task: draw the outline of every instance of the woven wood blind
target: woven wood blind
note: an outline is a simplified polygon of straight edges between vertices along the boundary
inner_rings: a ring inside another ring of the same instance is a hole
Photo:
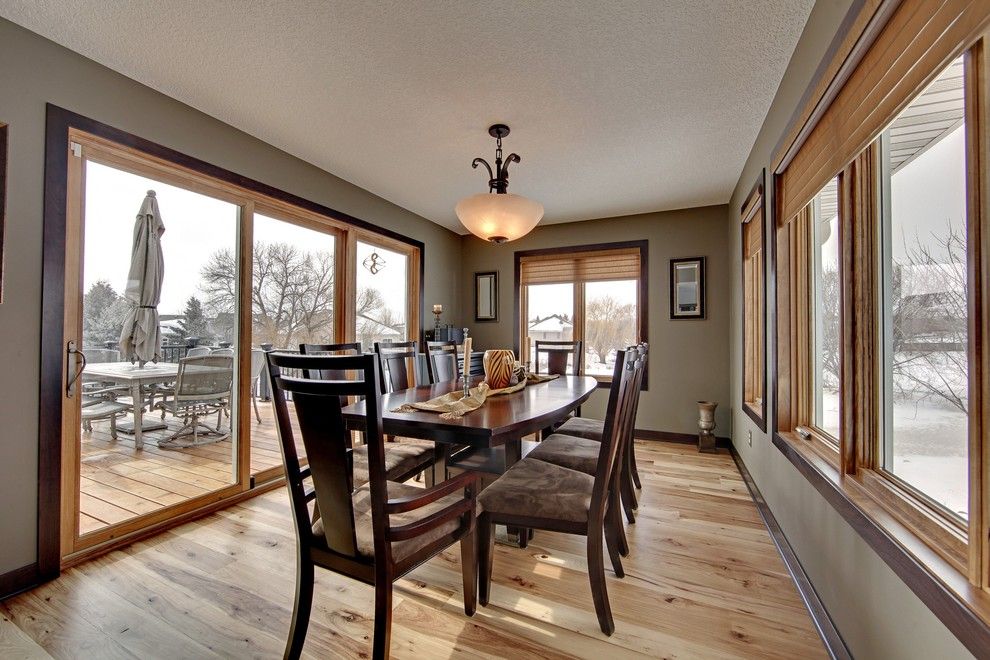
[[[867,147],[907,104],[939,71],[972,42],[990,18],[990,4],[985,0],[903,0],[834,99],[780,175],[778,193],[779,223],[783,224],[792,220],[823,186]]]
[[[743,234],[743,243],[744,257],[749,258],[761,251],[763,246],[763,196],[762,187],[757,187],[747,200],[742,210]]]
[[[520,262],[520,281],[522,285],[588,282],[639,279],[641,275],[640,256],[640,248],[623,248],[611,250],[601,250],[521,257]]]

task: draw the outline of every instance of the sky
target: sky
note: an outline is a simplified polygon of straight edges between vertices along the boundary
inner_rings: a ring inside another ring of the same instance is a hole
[[[572,284],[552,284],[550,285],[533,285],[529,287],[528,295],[529,305],[529,318],[531,319],[538,315],[543,318],[552,314],[564,314],[573,315],[573,301]],[[622,304],[635,304],[637,300],[635,281],[626,281],[589,283],[586,288],[586,298],[589,302],[597,296],[609,295]]]
[[[180,314],[190,296],[204,297],[199,287],[201,270],[214,252],[222,249],[237,250],[238,207],[233,204],[87,160],[86,179],[84,266],[84,291],[99,280],[107,280],[118,293],[123,292],[127,277],[136,215],[148,190],[155,190],[165,230],[162,240],[165,270],[159,313]],[[387,304],[400,319],[405,317],[406,276],[407,256],[358,242],[358,286],[374,286],[381,290]],[[334,236],[256,213],[254,224],[254,242],[286,242],[308,251],[333,250]],[[386,260],[386,266],[375,276],[360,264],[372,251],[376,251]]]

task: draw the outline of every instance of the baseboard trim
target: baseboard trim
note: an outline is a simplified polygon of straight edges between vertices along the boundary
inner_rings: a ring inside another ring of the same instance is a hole
[[[760,515],[792,578],[830,657],[834,660],[852,660],[853,656],[846,645],[795,553],[739,454],[730,443],[731,454],[756,505]]]
[[[34,562],[0,575],[0,601],[15,595],[21,592],[31,588],[40,582],[40,574],[38,562]]]
[[[693,434],[663,431],[658,431],[647,429],[635,429],[634,434],[637,439],[652,440],[692,444],[698,444],[698,434]],[[726,437],[716,437],[716,446],[729,449],[732,447],[730,438]]]

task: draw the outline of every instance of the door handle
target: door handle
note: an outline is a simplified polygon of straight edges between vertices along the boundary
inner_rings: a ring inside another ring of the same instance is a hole
[[[67,364],[66,381],[66,394],[67,398],[72,398],[75,393],[77,383],[85,368],[87,363],[85,354],[78,349],[74,340],[70,340],[67,344],[67,354],[69,357]]]

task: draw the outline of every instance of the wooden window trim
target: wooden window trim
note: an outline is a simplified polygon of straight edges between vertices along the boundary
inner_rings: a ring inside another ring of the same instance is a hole
[[[763,433],[767,431],[767,405],[768,395],[767,362],[767,334],[766,314],[767,310],[766,279],[767,260],[765,186],[766,169],[763,169],[741,208],[742,268],[741,272],[742,294],[742,324],[744,329],[743,350],[742,408]],[[750,261],[747,236],[754,231],[759,231],[759,271],[755,282],[750,280],[748,271],[752,266]],[[760,317],[752,340],[760,351],[754,356],[751,352],[755,348],[750,345],[749,324],[753,322],[751,306],[751,289],[755,289],[757,295],[763,295],[758,308]],[[757,373],[760,380],[760,406],[755,406],[750,401],[750,378],[757,378]]]
[[[291,208],[331,230],[341,230],[352,257],[357,233],[376,243],[388,242],[414,252],[417,257],[410,261],[410,298],[418,301],[409,316],[410,335],[419,335],[422,300],[424,243],[238,174],[94,120],[49,104],[47,110],[44,222],[43,231],[45,249],[43,271],[40,404],[39,431],[38,555],[37,570],[30,573],[32,583],[58,577],[62,563],[62,534],[61,507],[63,495],[62,391],[64,380],[64,308],[66,277],[66,218],[70,212],[65,192],[70,171],[68,143],[71,134],[86,134],[90,139],[89,151],[95,161],[105,157],[115,167],[154,177],[240,206],[242,229],[238,245],[240,255],[249,253],[254,208],[279,209]],[[243,490],[243,475],[250,468],[246,452],[235,459],[241,483],[195,501],[196,506],[181,514],[182,518],[201,515],[226,504],[216,502],[217,496],[243,497],[261,492],[258,479],[253,490]],[[150,532],[140,529],[128,537],[117,536],[89,550],[102,552]],[[250,424],[250,406],[242,406],[238,425]],[[242,374],[250,370],[243,363],[237,366]],[[250,352],[242,352],[242,361],[250,360]],[[241,289],[249,293],[242,278]],[[339,259],[342,268],[346,259]]]
[[[990,537],[987,525],[990,496],[986,445],[990,420],[990,254],[986,238],[990,222],[988,161],[990,148],[986,125],[990,79],[985,51],[990,39],[990,12],[971,3],[948,1],[940,11],[957,10],[960,18],[944,33],[936,32],[938,44],[913,63],[898,62],[904,79],[895,84],[882,112],[899,112],[952,59],[966,52],[967,195],[970,295],[970,507],[968,527],[962,525],[922,493],[883,470],[880,464],[878,413],[880,384],[876,379],[879,308],[879,268],[873,142],[840,173],[840,245],[842,263],[856,263],[854,272],[842,273],[842,372],[843,402],[841,451],[825,452],[817,432],[805,439],[793,432],[796,419],[803,416],[795,396],[801,389],[788,341],[794,327],[793,248],[794,223],[785,217],[780,177],[812,128],[791,129],[782,143],[790,146],[774,160],[773,238],[771,242],[774,350],[771,370],[775,400],[773,443],[798,469],[970,651],[979,656],[990,655],[990,590],[988,564]],[[860,55],[869,55],[870,44],[885,28],[884,22],[900,10],[916,12],[920,4],[914,1],[872,3],[877,12],[887,12],[878,27],[874,22],[858,36],[869,41]],[[801,120],[823,116],[855,68],[855,61],[835,84],[837,92]],[[871,309],[873,314],[852,313],[856,310]],[[825,70],[842,71],[832,63]],[[846,137],[837,134],[836,144]]]
[[[528,309],[527,287],[522,285],[521,273],[523,260],[527,258],[615,250],[639,249],[639,284],[637,298],[638,330],[638,341],[649,341],[649,313],[648,304],[649,266],[648,262],[649,246],[648,240],[618,242],[580,245],[520,251],[514,252],[514,312],[513,333],[514,349],[521,361],[525,361],[527,348],[523,341],[525,335],[523,310]],[[574,300],[574,320],[575,334],[579,329],[583,336],[583,287],[575,283]],[[599,388],[606,388],[610,386],[610,376],[595,376]],[[643,376],[642,391],[648,391],[649,373]]]

